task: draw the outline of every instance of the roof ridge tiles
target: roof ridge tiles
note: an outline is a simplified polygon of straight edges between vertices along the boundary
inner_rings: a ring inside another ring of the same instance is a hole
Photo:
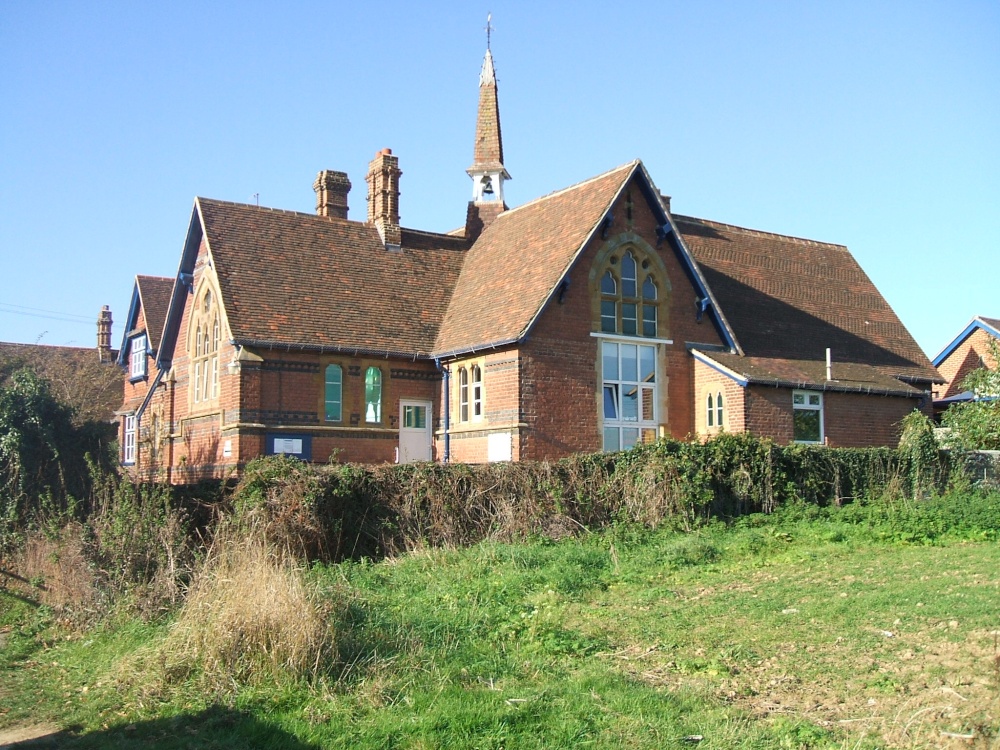
[[[635,159],[630,162],[608,170],[602,173],[561,189],[552,192],[536,198],[528,202],[502,212],[497,218],[499,219],[539,203],[578,189],[620,171],[633,168],[640,163],[640,159]]]
[[[840,243],[828,242],[744,227],[727,223],[679,214],[672,213],[673,218],[677,221],[683,223],[698,224],[721,228],[753,236],[791,241],[796,244],[810,246],[835,248],[847,252],[847,246]]]

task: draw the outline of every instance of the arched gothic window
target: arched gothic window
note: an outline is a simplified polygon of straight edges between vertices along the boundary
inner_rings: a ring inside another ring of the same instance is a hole
[[[219,351],[221,340],[221,323],[219,313],[210,290],[206,290],[199,304],[195,306],[191,324],[195,329],[192,339],[192,397],[195,405],[217,399],[219,394]]]
[[[658,289],[653,273],[648,272],[649,261],[638,263],[631,251],[626,251],[620,260],[613,255],[610,260],[610,267],[601,278],[600,287],[601,299],[600,308],[601,332],[653,338],[657,336],[657,311]]]
[[[374,367],[369,367],[366,372],[365,382],[366,386],[366,394],[365,421],[368,423],[381,423],[382,389],[382,380],[380,368]]]
[[[459,368],[459,421],[464,422],[469,421],[469,375],[468,370],[464,367]]]

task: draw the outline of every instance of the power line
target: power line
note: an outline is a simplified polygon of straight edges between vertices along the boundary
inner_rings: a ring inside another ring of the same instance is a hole
[[[96,317],[94,320],[81,316],[69,313],[62,313],[54,311],[45,311],[29,312],[36,308],[10,309],[6,309],[10,307],[23,307],[0,302],[0,313],[7,313],[30,317],[50,319],[80,325],[96,323]]]

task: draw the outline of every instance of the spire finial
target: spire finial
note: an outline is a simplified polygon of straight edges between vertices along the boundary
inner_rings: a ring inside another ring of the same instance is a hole
[[[485,28],[487,35],[487,49],[490,50],[491,33],[494,28],[491,24],[491,12],[489,12],[487,18],[487,24]]]

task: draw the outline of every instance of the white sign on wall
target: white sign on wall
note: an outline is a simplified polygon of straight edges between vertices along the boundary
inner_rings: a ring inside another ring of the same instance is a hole
[[[274,454],[284,454],[301,455],[303,451],[303,442],[301,438],[274,438]]]
[[[512,460],[512,433],[508,432],[502,433],[493,433],[488,436],[487,449],[488,454],[487,457],[489,462],[508,461]]]

